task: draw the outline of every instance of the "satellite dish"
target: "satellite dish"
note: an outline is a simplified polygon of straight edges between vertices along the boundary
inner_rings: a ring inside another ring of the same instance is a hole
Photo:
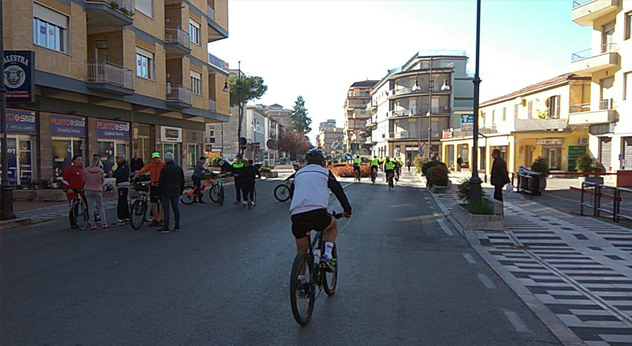
[[[275,140],[274,139],[270,139],[266,142],[266,146],[270,149],[277,149],[277,144]]]

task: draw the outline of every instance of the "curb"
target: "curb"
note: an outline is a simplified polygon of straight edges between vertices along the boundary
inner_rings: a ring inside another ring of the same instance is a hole
[[[509,287],[545,325],[565,346],[587,346],[582,340],[548,308],[504,267],[480,244],[478,236],[475,231],[465,231],[461,225],[452,217],[439,201],[435,195],[426,189],[445,217],[459,233],[467,240],[469,244],[485,262]]]
[[[0,231],[7,231],[15,228],[37,224],[53,220],[56,218],[36,217],[31,218],[19,218],[12,220],[0,221]]]

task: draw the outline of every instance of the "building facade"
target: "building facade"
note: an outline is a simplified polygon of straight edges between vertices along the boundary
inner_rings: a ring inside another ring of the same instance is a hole
[[[490,172],[492,163],[491,151],[495,149],[500,150],[501,156],[507,163],[509,172],[517,172],[520,165],[529,169],[536,158],[540,157],[545,158],[551,171],[574,172],[577,158],[587,152],[588,138],[588,125],[573,125],[569,122],[571,111],[579,107],[583,92],[590,84],[590,78],[569,73],[543,81],[497,98],[481,103],[479,115],[479,132],[482,134],[478,142],[478,152],[479,172]],[[453,170],[457,170],[457,161],[460,157],[468,168],[473,159],[472,144],[472,117],[463,117],[457,127],[443,131],[441,158]]]
[[[632,118],[627,115],[632,114],[632,62],[625,59],[628,53],[632,53],[632,2],[620,0],[594,0],[575,2],[572,11],[572,20],[579,25],[592,27],[591,48],[572,54],[571,71],[579,75],[590,77],[591,82],[582,96],[581,103],[573,109],[568,124],[589,126],[589,152],[602,163],[609,173],[632,168]]]
[[[375,80],[366,80],[353,83],[348,90],[344,105],[344,115],[345,119],[344,130],[344,146],[343,150],[355,154],[368,154],[364,142],[364,136],[366,129],[366,121],[370,116],[366,109],[371,99],[371,93],[374,85],[379,81]]]
[[[336,128],[336,119],[329,119],[325,122],[321,122],[319,125],[319,132],[316,138],[316,147],[322,150],[327,155],[334,157],[338,156],[343,154],[344,132],[343,128]]]
[[[224,63],[217,59],[211,61],[207,44],[228,37],[228,0],[115,0],[111,1],[23,0],[3,0],[5,62],[12,61],[21,54],[31,54],[33,65],[33,99],[13,104],[12,94],[8,94],[8,123],[11,181],[21,184],[42,179],[57,179],[70,162],[72,156],[81,155],[86,158],[99,153],[108,171],[114,164],[114,155],[124,153],[129,159],[135,151],[147,162],[152,151],[171,152],[185,169],[192,167],[203,152],[205,123],[228,121],[230,97],[222,90],[226,73]],[[17,68],[8,62],[7,71]]]
[[[432,153],[439,153],[441,136],[444,130],[451,128],[453,123],[463,115],[472,114],[473,104],[473,77],[466,72],[468,57],[464,51],[420,51],[402,66],[389,71],[387,75],[375,85],[371,94],[371,101],[367,108],[370,116],[366,122],[372,135],[365,142],[372,147],[371,155],[381,157],[397,157],[404,161],[413,158],[419,154],[424,157],[429,157],[428,139],[432,138]]]

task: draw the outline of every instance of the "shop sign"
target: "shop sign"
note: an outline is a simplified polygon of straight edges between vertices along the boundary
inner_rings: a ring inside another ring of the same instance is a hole
[[[461,117],[461,129],[464,130],[472,130],[473,128],[474,119],[473,114],[462,114]]]
[[[37,119],[36,112],[32,111],[28,111],[11,109],[6,109],[7,129],[7,133],[14,134],[26,134],[37,135]]]
[[[563,139],[537,139],[536,142],[537,145],[562,145],[563,143]]]
[[[576,170],[576,165],[577,159],[586,153],[586,146],[584,145],[578,145],[576,146],[568,146],[568,171],[571,172],[575,172]]]
[[[82,137],[86,137],[86,118],[78,116],[63,115],[55,114],[51,114],[51,135],[63,136]]]
[[[131,130],[131,124],[128,122],[115,121],[105,120],[97,120],[97,137],[105,139],[130,139]]]
[[[451,128],[449,129],[445,129],[443,130],[443,134],[442,138],[445,139],[452,138],[453,136],[453,129]]]
[[[35,90],[34,81],[34,51],[4,51],[4,78],[6,90],[6,103],[26,103],[35,101],[34,90]]]
[[[180,128],[162,126],[161,129],[161,141],[168,142],[182,142],[182,129]]]

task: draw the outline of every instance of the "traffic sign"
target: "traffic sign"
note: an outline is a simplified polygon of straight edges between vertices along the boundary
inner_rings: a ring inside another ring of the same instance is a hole
[[[420,149],[419,151],[419,155],[422,156],[424,155],[424,149]]]

